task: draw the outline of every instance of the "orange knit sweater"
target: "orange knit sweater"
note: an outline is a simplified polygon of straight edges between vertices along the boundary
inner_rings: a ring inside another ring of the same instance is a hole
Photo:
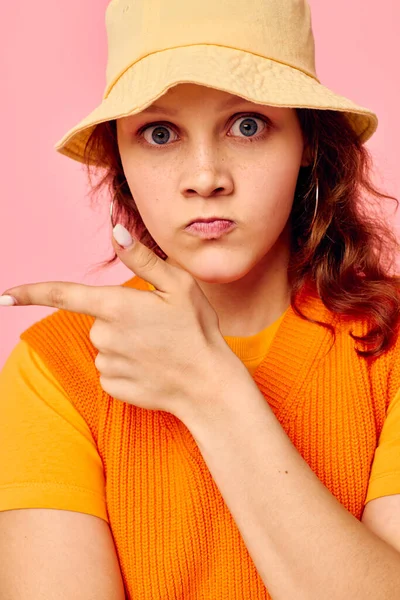
[[[167,599],[202,600],[264,600],[270,597],[254,565],[237,528],[190,432],[180,420],[167,412],[146,410],[115,400],[102,390],[94,363],[97,351],[90,342],[89,334],[94,318],[61,310],[32,325],[21,335],[49,366],[89,426],[104,465],[108,515],[128,596],[133,600]],[[347,322],[329,313],[317,298],[303,301],[302,308],[310,316],[336,325],[336,344],[331,348],[332,336],[325,328],[302,319],[289,308],[266,356],[255,372],[253,378],[286,432],[308,464],[331,492],[357,519],[361,518],[366,496],[371,466],[388,405],[400,387],[400,365],[398,344],[376,360],[358,358],[349,331],[365,331],[366,323]],[[148,290],[144,280],[136,277],[122,285]],[[154,377],[162,364],[154,364]]]

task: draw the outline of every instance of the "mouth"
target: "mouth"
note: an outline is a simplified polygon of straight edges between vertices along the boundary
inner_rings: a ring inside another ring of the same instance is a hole
[[[211,223],[216,221],[231,222],[229,223],[235,222],[230,219],[224,217],[214,216],[215,217],[205,218],[198,218],[194,219],[187,224],[187,227],[195,223]]]
[[[203,219],[192,222],[186,226],[185,231],[202,239],[217,239],[236,228],[236,224],[234,221],[225,219]]]

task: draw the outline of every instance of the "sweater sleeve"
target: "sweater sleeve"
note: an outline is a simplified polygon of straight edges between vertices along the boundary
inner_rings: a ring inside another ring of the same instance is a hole
[[[35,351],[25,341],[20,340],[9,356],[0,374],[0,511],[27,508],[47,508],[67,510],[90,514],[108,521],[105,496],[105,481],[102,461],[90,431],[85,421],[69,399],[65,391]]]
[[[388,408],[385,421],[381,433],[378,446],[376,450],[371,470],[369,484],[365,504],[371,500],[380,497],[389,495],[400,494],[400,389],[391,402]]]

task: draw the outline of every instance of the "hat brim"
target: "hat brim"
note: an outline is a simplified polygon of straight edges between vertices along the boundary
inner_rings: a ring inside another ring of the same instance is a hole
[[[193,45],[169,49],[149,55],[125,70],[119,77],[99,106],[63,136],[54,147],[56,151],[74,160],[85,163],[84,153],[86,144],[95,126],[100,123],[136,114],[143,110],[174,86],[181,83],[192,83],[214,88],[242,97],[251,102],[267,105],[294,108],[305,108],[340,111],[345,114],[361,143],[365,143],[377,129],[378,119],[375,113],[330,90],[313,77],[291,66],[237,49],[213,45]],[[88,163],[94,166],[102,166],[95,156],[88,156]]]

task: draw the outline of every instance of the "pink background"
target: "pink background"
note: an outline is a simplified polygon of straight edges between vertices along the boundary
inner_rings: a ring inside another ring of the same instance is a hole
[[[54,280],[79,282],[94,285],[114,285],[130,278],[131,272],[121,263],[96,274],[88,273],[94,264],[112,256],[107,197],[97,209],[90,208],[85,172],[80,164],[58,154],[52,147],[65,133],[100,103],[105,85],[106,41],[104,15],[108,0],[35,0],[14,0],[3,4],[0,26],[0,62],[2,89],[0,100],[2,127],[1,173],[3,186],[0,223],[0,294],[8,288],[21,284]],[[375,161],[375,183],[381,184],[387,193],[400,198],[400,178],[398,140],[400,136],[400,122],[398,116],[399,80],[398,75],[400,4],[394,0],[360,0],[325,2],[310,0],[317,55],[317,74],[324,85],[377,113],[380,122],[376,133],[368,144]],[[56,310],[48,307],[0,307],[0,369],[26,327]],[[390,217],[396,229],[400,224],[399,215]]]

